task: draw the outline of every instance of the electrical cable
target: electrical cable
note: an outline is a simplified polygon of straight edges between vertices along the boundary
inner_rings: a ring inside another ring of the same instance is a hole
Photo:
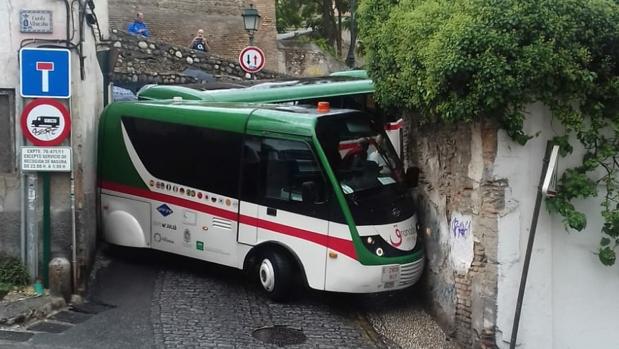
[[[56,47],[61,48],[64,47],[59,44],[64,44],[65,49],[67,45],[69,49],[77,49],[77,46],[71,42],[65,41],[67,40],[47,39],[43,39],[27,38],[29,39],[25,39],[21,40],[20,45],[20,49],[27,46],[38,43],[56,44],[59,46],[53,45],[46,45],[49,47]]]

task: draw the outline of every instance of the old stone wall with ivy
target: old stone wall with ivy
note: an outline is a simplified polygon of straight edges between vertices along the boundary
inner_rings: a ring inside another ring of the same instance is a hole
[[[485,274],[479,284],[472,278],[471,322],[472,342],[461,334],[469,322],[466,306],[458,308],[459,297],[455,294],[455,328],[458,339],[466,346],[484,346],[485,331],[490,328],[502,348],[508,342],[527,232],[546,140],[560,146],[561,161],[567,165],[559,169],[555,196],[544,201],[543,215],[552,214],[536,249],[532,262],[540,258],[547,263],[537,264],[531,286],[526,320],[522,321],[522,339],[516,343],[536,347],[588,347],[587,340],[595,347],[616,347],[619,343],[603,330],[610,321],[615,327],[619,305],[608,307],[603,304],[618,304],[606,289],[616,287],[616,254],[619,248],[619,3],[615,0],[530,0],[508,1],[476,0],[367,0],[361,2],[358,15],[361,40],[366,51],[369,75],[375,81],[377,102],[385,108],[410,110],[408,117],[418,125],[437,128],[437,132],[491,120],[499,130],[497,152],[503,155],[490,166],[484,163],[482,175],[473,177],[460,167],[454,184],[465,178],[480,178],[480,197],[470,196],[470,206],[484,208],[501,184],[509,195],[504,210],[498,206],[478,211],[486,222],[481,224],[468,207],[454,207],[466,212],[452,211],[449,205],[465,191],[440,192],[438,184],[450,182],[441,171],[451,172],[450,160],[465,167],[467,157],[451,159],[447,152],[437,151],[442,145],[424,150],[440,154],[427,163],[435,180],[426,201],[446,208],[431,213],[443,232],[452,232],[450,237],[441,236],[434,244],[447,254],[452,264],[440,267],[439,281],[452,270],[474,264],[478,242],[485,250],[487,271],[499,262],[498,272]],[[475,299],[480,294],[492,298],[489,284],[497,288],[499,321],[497,326],[487,306],[483,316],[476,315]],[[498,244],[477,235],[493,231],[498,221]],[[474,237],[472,242],[452,244],[451,237],[458,241],[470,231]],[[454,277],[455,286],[467,290],[468,278]],[[452,146],[455,155],[467,151],[461,146]],[[470,151],[471,164],[475,163],[477,151]],[[582,304],[596,303],[595,311]],[[467,137],[464,132],[453,137]],[[575,333],[574,328],[586,328]],[[430,256],[431,270],[434,256]]]

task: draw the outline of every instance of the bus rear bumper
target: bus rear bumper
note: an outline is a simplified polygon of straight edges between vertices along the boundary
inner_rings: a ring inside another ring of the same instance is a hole
[[[423,272],[425,260],[423,256],[421,258],[411,263],[403,264],[395,264],[372,266],[362,265],[358,261],[347,258],[340,258],[336,261],[328,261],[325,289],[326,291],[356,293],[371,293],[397,290],[412,286],[419,280]]]

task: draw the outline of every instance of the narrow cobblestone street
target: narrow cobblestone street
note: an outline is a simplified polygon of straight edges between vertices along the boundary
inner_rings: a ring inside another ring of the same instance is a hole
[[[377,346],[361,324],[350,298],[340,295],[327,295],[300,289],[294,299],[284,304],[274,303],[261,294],[259,289],[239,271],[209,265],[206,270],[176,270],[165,266],[158,274],[155,286],[152,313],[154,334],[156,343],[166,348],[218,347],[258,348],[277,347],[263,343],[252,337],[252,332],[257,329],[272,326],[284,326],[300,330],[307,338],[305,343],[290,347],[303,348],[376,348]]]
[[[110,309],[93,316],[86,322],[74,325],[61,333],[36,332],[29,341],[18,343],[0,341],[0,348],[211,348],[276,348],[281,346],[262,342],[251,336],[254,330],[271,326],[298,329],[306,338],[301,344],[285,346],[291,348],[389,348],[362,315],[364,296],[323,293],[300,288],[289,302],[282,304],[273,302],[264,296],[258,286],[241,271],[155,251],[128,249],[116,249],[111,252],[100,253],[95,264],[95,274],[89,298],[92,302],[111,305]]]
[[[430,349],[457,348],[453,342],[449,342],[439,327],[423,309],[423,305],[414,289],[385,294],[368,295],[325,293],[299,287],[287,303],[275,303],[264,295],[259,286],[241,271],[192,259],[150,250],[108,247],[99,252],[92,275],[88,301],[103,308],[99,313],[85,317],[86,321],[79,323],[62,323],[54,315],[36,324],[13,329],[31,339],[20,342],[0,339],[0,348],[74,349],[81,348],[166,348],[307,348]],[[252,333],[263,328],[291,330],[299,336],[288,341],[285,336],[271,342],[259,341]],[[59,333],[48,333],[37,329],[40,324],[67,327]]]

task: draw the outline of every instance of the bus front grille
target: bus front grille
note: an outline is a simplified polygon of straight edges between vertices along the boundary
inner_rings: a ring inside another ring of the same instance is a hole
[[[423,271],[424,265],[424,260],[423,258],[419,260],[412,263],[406,264],[401,265],[400,272],[400,279],[399,286],[404,286],[411,285],[417,282],[421,276]]]

